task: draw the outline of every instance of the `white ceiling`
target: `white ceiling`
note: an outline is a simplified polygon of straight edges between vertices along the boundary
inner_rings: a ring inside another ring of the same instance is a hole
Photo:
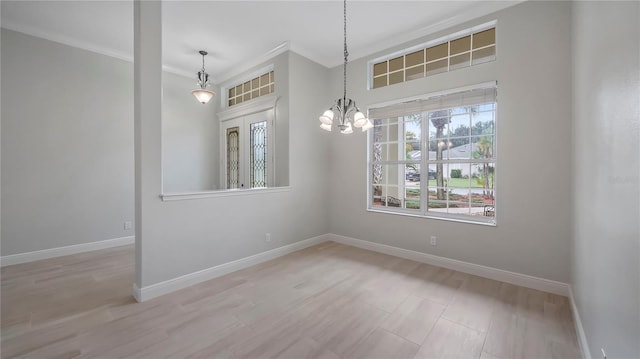
[[[288,48],[330,68],[342,63],[343,19],[343,1],[262,1],[163,1],[163,63],[167,69],[191,76],[201,67],[200,49],[207,50],[206,69],[217,82],[221,82],[243,70],[262,61],[277,48]],[[133,1],[10,1],[2,0],[2,27],[130,60],[133,56]],[[351,0],[347,3],[348,19],[348,39],[350,60],[366,56],[389,47],[515,4],[522,1],[486,1],[478,0],[456,1],[371,1]]]

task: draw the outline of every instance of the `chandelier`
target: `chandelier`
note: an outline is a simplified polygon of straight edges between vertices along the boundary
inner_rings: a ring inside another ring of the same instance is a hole
[[[214,96],[215,96],[215,92],[206,89],[210,86],[208,81],[209,77],[208,73],[205,70],[204,61],[204,57],[208,54],[206,51],[200,50],[198,53],[202,55],[202,68],[197,74],[198,80],[197,84],[201,87],[198,89],[192,90],[191,92],[200,103],[205,104]]]
[[[343,97],[337,99],[334,104],[319,117],[321,123],[320,127],[324,130],[331,131],[334,120],[337,121],[337,126],[342,134],[348,134],[353,133],[353,127],[362,128],[363,132],[373,128],[373,124],[360,110],[353,99],[347,98],[346,93],[348,56],[347,45],[347,33],[346,0],[344,0],[344,54],[343,77]]]

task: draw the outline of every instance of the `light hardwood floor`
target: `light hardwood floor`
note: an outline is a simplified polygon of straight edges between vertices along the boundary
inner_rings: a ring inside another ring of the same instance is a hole
[[[142,303],[136,303],[130,295],[134,269],[132,245],[2,268],[1,358],[272,358],[579,358],[579,352],[567,298],[335,243],[328,242],[299,251],[280,258]]]

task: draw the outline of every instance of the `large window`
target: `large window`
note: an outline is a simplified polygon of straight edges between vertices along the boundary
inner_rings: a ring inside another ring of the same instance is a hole
[[[455,91],[451,93],[369,109],[369,116],[374,122],[374,127],[369,136],[369,209],[411,215],[462,220],[482,223],[495,224],[496,206],[495,198],[496,194],[496,88],[495,84]]]

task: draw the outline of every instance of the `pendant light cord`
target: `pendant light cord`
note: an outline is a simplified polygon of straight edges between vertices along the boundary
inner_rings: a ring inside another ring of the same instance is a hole
[[[347,46],[347,21],[346,4],[346,0],[344,0],[344,14],[343,12],[344,18],[344,67],[343,72],[344,70],[343,81],[343,90],[344,88],[343,97],[343,106],[346,99],[346,94],[347,72],[348,53]]]

